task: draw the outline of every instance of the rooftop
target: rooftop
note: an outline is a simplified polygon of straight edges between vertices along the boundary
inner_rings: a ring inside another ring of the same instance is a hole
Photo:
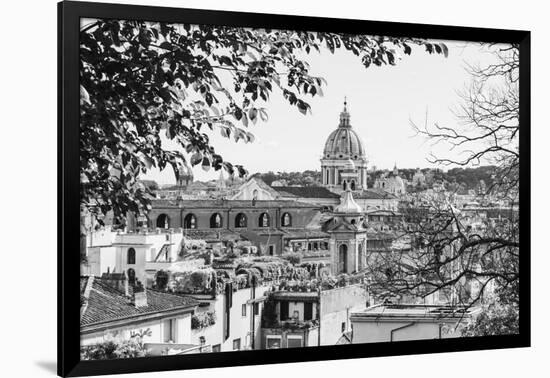
[[[141,316],[158,314],[166,311],[181,310],[189,310],[198,305],[198,303],[195,299],[166,293],[150,289],[146,289],[147,305],[142,307],[137,307],[133,304],[131,299],[122,292],[116,289],[100,278],[96,277],[81,277],[80,282],[81,304],[81,327],[104,324],[109,322],[130,319]]]
[[[309,292],[304,292],[282,291],[281,291],[271,293],[273,299],[278,300],[294,301],[307,302],[317,302],[319,299],[319,295],[317,291]]]
[[[394,199],[398,198],[394,195],[388,192],[381,190],[374,190],[371,189],[362,191],[356,192],[354,192],[354,198],[357,199]]]
[[[294,239],[327,238],[331,236],[322,230],[302,228],[283,228],[282,230],[284,233],[283,238],[288,239]]]
[[[275,189],[281,195],[285,197],[290,196],[305,198],[332,198],[336,199],[340,197],[338,194],[332,192],[325,187],[311,186],[304,187],[286,186],[277,186],[271,188]]]
[[[378,321],[384,319],[404,319],[402,318],[421,320],[430,320],[448,318],[460,319],[471,315],[475,310],[460,306],[424,305],[416,304],[382,304],[366,308],[358,312],[352,313],[351,317],[356,319],[370,319]]]
[[[292,200],[257,200],[253,205],[253,201],[247,200],[237,200],[193,199],[172,200],[164,199],[156,199],[152,201],[153,208],[168,208],[172,207],[177,208],[197,209],[208,208],[276,208],[280,207],[287,208],[316,208],[319,206]]]

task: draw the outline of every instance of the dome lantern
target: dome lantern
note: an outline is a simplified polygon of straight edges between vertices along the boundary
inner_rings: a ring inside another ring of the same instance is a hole
[[[347,109],[347,100],[345,97],[344,104],[344,108],[342,112],[340,114],[340,122],[339,127],[350,127],[351,129],[350,119],[350,115]]]

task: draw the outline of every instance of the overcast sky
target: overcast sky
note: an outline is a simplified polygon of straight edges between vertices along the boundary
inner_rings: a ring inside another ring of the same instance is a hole
[[[257,140],[248,144],[221,137],[218,131],[211,134],[211,142],[224,159],[235,164],[243,164],[250,172],[319,170],[322,151],[328,135],[337,127],[345,95],[347,99],[352,125],[363,139],[369,160],[369,168],[392,168],[394,163],[401,168],[431,167],[426,159],[430,152],[449,155],[449,150],[439,150],[424,139],[414,135],[410,120],[423,125],[427,113],[429,122],[450,126],[456,125],[457,121],[452,111],[461,102],[456,92],[465,88],[471,80],[465,69],[466,64],[485,64],[493,62],[494,57],[475,43],[443,41],[449,48],[449,56],[427,54],[423,48],[415,48],[410,56],[403,56],[395,66],[372,67],[365,69],[358,58],[345,51],[314,53],[307,58],[311,66],[311,74],[324,77],[327,81],[323,97],[307,98],[312,108],[312,114],[302,115],[295,107],[291,107],[280,95],[273,94],[268,104],[269,120],[248,127]],[[154,170],[145,177],[163,184],[176,182],[171,168],[161,172]],[[198,165],[194,170],[195,180],[206,180],[219,177],[219,172],[205,172]],[[173,149],[168,140],[164,146]]]

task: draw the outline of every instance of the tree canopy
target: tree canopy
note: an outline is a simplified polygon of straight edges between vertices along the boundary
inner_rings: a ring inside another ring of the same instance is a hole
[[[457,165],[463,168],[482,162],[488,162],[492,164],[488,190],[494,198],[502,201],[507,206],[493,214],[473,214],[459,211],[445,201],[435,201],[426,205],[424,213],[410,211],[411,227],[405,232],[411,241],[412,247],[409,253],[395,251],[373,257],[371,267],[376,283],[396,295],[416,294],[427,295],[435,292],[448,293],[452,303],[460,303],[467,306],[483,304],[485,310],[465,331],[466,335],[479,335],[517,332],[519,328],[519,216],[518,212],[519,180],[519,51],[518,46],[493,45],[486,47],[495,57],[496,63],[481,67],[469,67],[473,83],[461,95],[461,104],[457,113],[459,127],[434,124],[421,127],[413,126],[419,134],[436,143],[446,144],[460,153],[459,157],[433,156],[433,162],[445,165]],[[383,267],[392,267],[390,274],[383,274]],[[455,174],[461,171],[456,169],[449,171]]]
[[[127,212],[146,213],[150,207],[148,189],[139,183],[139,177],[153,167],[162,170],[170,166],[177,178],[183,165],[200,166],[204,169],[224,169],[230,174],[245,175],[246,168],[224,160],[210,143],[209,133],[216,132],[235,141],[254,142],[254,137],[248,128],[259,121],[267,121],[269,115],[266,106],[271,96],[282,96],[292,108],[305,115],[310,112],[309,97],[324,95],[325,79],[310,75],[307,55],[316,51],[344,49],[354,54],[365,67],[396,64],[402,54],[411,54],[414,46],[420,46],[431,54],[448,54],[445,44],[416,39],[314,32],[241,28],[207,25],[182,25],[116,20],[93,20],[80,28],[80,142],[81,206],[99,220],[108,212],[112,212],[116,220],[123,223]],[[182,148],[177,150],[163,149],[161,133]]]

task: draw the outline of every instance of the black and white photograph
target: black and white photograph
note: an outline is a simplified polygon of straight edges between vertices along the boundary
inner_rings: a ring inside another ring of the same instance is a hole
[[[518,334],[519,314],[519,50],[517,45],[385,36],[106,19],[82,19],[79,32],[80,118],[80,359],[96,360],[323,346]]]

